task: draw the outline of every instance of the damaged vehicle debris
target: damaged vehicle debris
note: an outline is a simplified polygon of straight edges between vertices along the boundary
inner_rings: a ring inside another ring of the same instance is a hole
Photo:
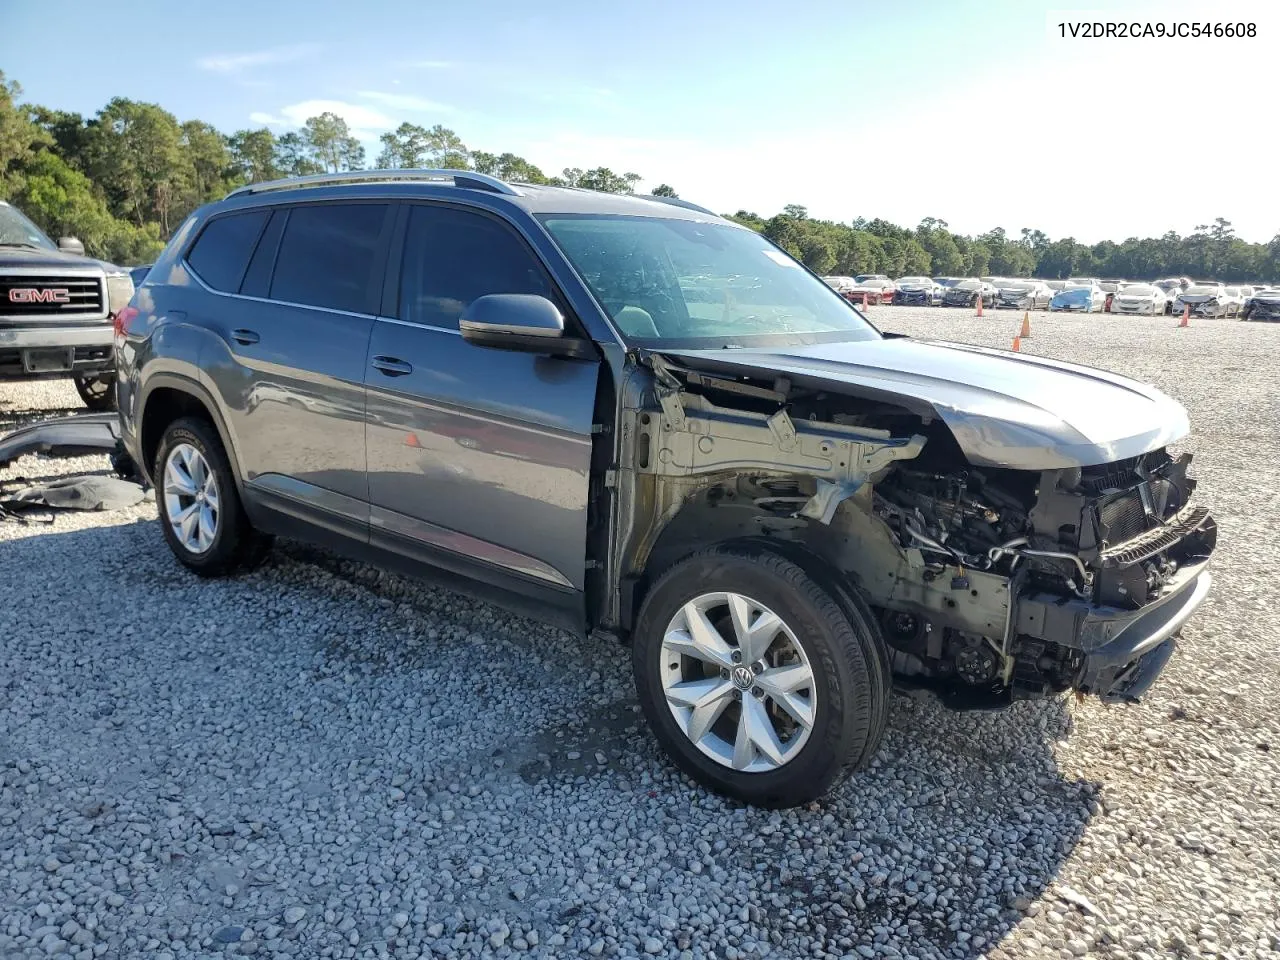
[[[658,739],[680,767],[707,786],[756,804],[792,805],[820,796],[876,754],[893,684],[927,688],[956,708],[988,708],[1073,691],[1119,702],[1141,698],[1169,659],[1178,633],[1209,590],[1215,523],[1194,498],[1189,455],[1172,448],[1190,429],[1182,407],[1155,389],[1103,371],[1018,354],[881,334],[849,303],[765,238],[683,201],[524,185],[461,171],[368,171],[254,185],[196,213],[178,232],[123,318],[116,340],[123,445],[156,485],[162,533],[179,561],[204,576],[242,570],[262,557],[274,533],[302,537],[394,568],[427,575],[573,629],[613,636],[630,646],[638,698]]]

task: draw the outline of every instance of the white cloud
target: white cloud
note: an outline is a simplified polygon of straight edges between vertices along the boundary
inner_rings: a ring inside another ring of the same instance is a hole
[[[391,109],[427,113],[449,113],[454,112],[454,107],[414,95],[372,91],[361,91],[358,95],[360,99],[371,101]]]
[[[284,124],[282,120],[269,113],[257,111],[253,111],[249,116],[251,122],[267,125],[279,125]]]
[[[297,44],[249,52],[208,55],[197,60],[197,66],[208,71],[232,75],[238,74],[250,68],[291,62],[311,56],[320,51],[318,44]]]
[[[338,100],[313,99],[281,107],[280,112],[284,123],[298,127],[303,126],[308,118],[328,112],[333,113],[345,120],[354,136],[362,140],[376,140],[378,133],[392,128],[396,123],[392,118],[374,108]]]
[[[452,68],[455,64],[451,61],[426,59],[422,60],[402,61],[399,66],[412,69],[423,69],[436,70]]]

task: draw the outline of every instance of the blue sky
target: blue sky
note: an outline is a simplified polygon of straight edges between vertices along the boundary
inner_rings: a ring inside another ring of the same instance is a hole
[[[681,196],[726,212],[744,208],[768,215],[793,202],[834,220],[881,216],[908,226],[934,215],[962,232],[1033,227],[1086,241],[1179,231],[1224,215],[1246,239],[1265,240],[1280,232],[1280,197],[1274,187],[1274,53],[1280,40],[1280,16],[1261,1],[1123,0],[1065,14],[1044,2],[1001,0],[982,4],[795,0],[785,3],[653,0],[643,4],[478,2],[439,4],[399,0],[315,1],[304,4],[221,2],[215,14],[149,0],[117,0],[101,29],[57,30],[57,58],[28,41],[66,19],[85,25],[81,6],[56,0],[1,0],[0,69],[23,85],[26,100],[92,115],[113,95],[160,103],[182,119],[201,118],[226,131],[267,124],[279,133],[328,108],[344,116],[375,158],[378,134],[403,121],[451,126],[474,149],[517,152],[552,174],[567,166],[607,166],[675,186]],[[1050,25],[1062,19],[1256,21],[1255,40],[1055,40]]]

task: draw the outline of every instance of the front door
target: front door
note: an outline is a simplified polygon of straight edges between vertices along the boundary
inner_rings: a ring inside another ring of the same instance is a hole
[[[457,317],[476,297],[496,293],[541,294],[562,304],[537,256],[508,224],[483,212],[442,205],[409,204],[399,271],[398,309],[374,323],[365,375],[371,533],[374,543],[448,567],[465,558],[471,575],[497,574],[562,591],[583,590],[592,425],[599,361],[556,358],[476,346],[461,339]]]

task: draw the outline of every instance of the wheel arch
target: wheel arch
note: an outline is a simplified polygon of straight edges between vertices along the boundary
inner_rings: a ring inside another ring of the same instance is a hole
[[[814,521],[781,515],[759,502],[771,497],[751,495],[764,493],[806,501],[812,494],[814,478],[799,474],[760,476],[740,474],[701,484],[688,494],[653,535],[647,552],[637,565],[624,600],[623,624],[630,629],[648,592],[663,574],[685,559],[708,548],[740,544],[751,549],[769,550],[784,556],[808,570],[822,571],[825,565],[830,568],[835,556],[823,554],[820,543],[807,535]]]
[[[138,466],[154,484],[155,478],[150,475],[164,430],[176,420],[185,416],[197,416],[210,422],[217,433],[232,469],[238,490],[242,487],[243,477],[236,451],[225,422],[210,392],[201,383],[177,374],[157,374],[148,380],[139,405],[139,430],[138,443],[143,462]]]

